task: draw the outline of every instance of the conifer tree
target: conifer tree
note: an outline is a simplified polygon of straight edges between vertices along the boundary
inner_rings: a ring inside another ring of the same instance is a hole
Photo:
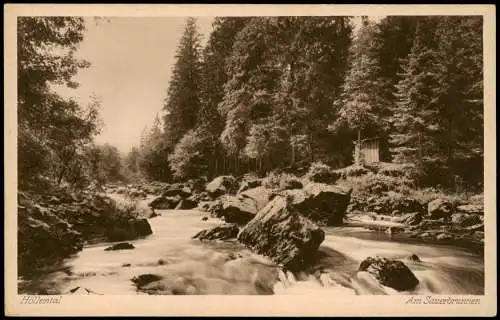
[[[200,96],[201,52],[200,35],[198,31],[195,18],[188,18],[186,24],[184,32],[180,40],[175,58],[176,62],[173,68],[164,107],[165,114],[164,119],[164,130],[166,146],[167,150],[172,150],[176,144],[188,130],[192,129],[196,123],[197,118],[200,107]]]
[[[378,40],[378,29],[375,23],[369,21],[364,19],[361,27],[353,44],[350,49],[350,65],[346,78],[342,93],[335,103],[339,109],[337,114],[338,116],[332,127],[333,131],[340,131],[343,127],[356,132],[357,145],[360,145],[362,136],[370,138],[384,136],[388,129],[387,117],[389,107],[384,95],[385,80],[381,75],[381,70],[378,58],[380,47]]]
[[[426,171],[425,167],[432,167],[436,168],[440,166],[440,158],[438,154],[439,147],[438,142],[443,138],[441,134],[439,104],[436,93],[443,89],[438,78],[440,63],[437,41],[435,34],[438,19],[430,17],[420,18],[417,24],[415,37],[411,51],[403,67],[402,78],[397,86],[397,93],[398,101],[391,120],[393,124],[392,141],[394,158],[395,162],[415,163],[420,171]]]

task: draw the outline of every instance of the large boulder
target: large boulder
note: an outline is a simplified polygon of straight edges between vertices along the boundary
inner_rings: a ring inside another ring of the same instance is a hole
[[[238,224],[243,225],[250,221],[254,217],[258,210],[255,202],[253,199],[240,196],[226,196],[221,199],[220,205],[214,208],[214,215],[220,218],[223,218],[225,222]]]
[[[145,236],[150,235],[152,234],[152,230],[150,225],[147,219],[139,219],[135,220],[135,219],[131,221],[129,219],[129,222],[135,230],[137,236]]]
[[[106,238],[110,241],[123,241],[132,240],[138,237],[146,236],[152,234],[152,230],[150,225],[147,219],[129,219],[129,220],[118,222],[114,224],[107,229],[105,233]]]
[[[232,176],[219,176],[206,185],[206,190],[211,197],[217,197],[225,194],[234,192],[237,187],[237,183],[236,179]]]
[[[189,187],[181,185],[174,185],[162,192],[162,196],[167,197],[177,197],[186,198],[192,195],[192,191]]]
[[[238,226],[234,224],[227,223],[225,224],[219,225],[209,229],[202,230],[192,237],[194,239],[205,240],[225,240],[235,238],[237,237],[239,230]]]
[[[289,204],[286,198],[281,196],[277,196],[261,210],[240,232],[237,239],[252,250],[269,258],[288,269],[293,270],[299,270],[307,266],[314,257],[319,246],[324,239],[325,235],[323,231],[314,223],[301,215],[293,206]]]
[[[191,209],[196,208],[198,204],[197,202],[190,199],[182,199],[177,205],[175,208],[177,210],[187,210]]]
[[[282,195],[291,198],[291,202],[296,209],[304,216],[321,225],[327,225],[332,226],[341,225],[348,205],[350,200],[352,189],[343,187],[318,183],[309,183],[302,189],[288,190],[281,192]]]
[[[53,263],[81,250],[84,243],[84,239],[81,233],[75,230],[72,225],[65,220],[58,217],[55,211],[40,205],[28,196],[23,194],[19,194],[18,199],[18,220],[17,224],[18,228],[18,268],[20,275],[37,269],[48,263]]]
[[[246,198],[252,199],[255,203],[255,204],[257,211],[263,208],[270,200],[273,190],[261,186],[255,188],[249,189],[239,194],[239,196]]]
[[[450,218],[453,212],[453,208],[452,204],[448,201],[443,199],[436,199],[428,203],[428,207],[427,208],[428,214],[431,219],[437,219],[446,218],[444,219]]]
[[[369,257],[362,261],[359,267],[358,271],[364,271],[373,275],[382,285],[393,288],[399,291],[406,291],[413,290],[419,283],[419,281],[410,269],[402,262],[398,260],[393,260],[377,256],[375,257]]]

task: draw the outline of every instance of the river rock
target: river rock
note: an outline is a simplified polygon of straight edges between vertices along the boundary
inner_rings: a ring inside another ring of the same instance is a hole
[[[412,263],[421,262],[421,259],[415,254],[413,254],[411,255],[407,257],[406,256],[406,260],[407,260]]]
[[[301,214],[309,219],[322,225],[337,226],[342,224],[345,213],[350,200],[352,189],[338,186],[328,185],[320,183],[309,183],[304,187],[303,192],[300,190],[288,190],[283,193],[285,195],[292,198],[291,202]]]
[[[128,222],[131,223],[136,232],[137,236],[145,236],[150,235],[152,234],[152,230],[150,225],[147,219],[140,219],[136,220],[130,221]]]
[[[147,219],[129,219],[129,220],[114,224],[107,230],[105,234],[106,238],[110,241],[125,241],[134,239],[138,237],[146,236],[152,234],[152,230],[150,225]]]
[[[465,227],[465,230],[473,232],[478,231],[484,231],[484,225],[482,222],[471,226]]]
[[[158,213],[154,211],[154,208],[153,211],[150,215],[149,218],[154,218],[160,216],[160,214],[158,214]]]
[[[201,211],[208,212],[211,207],[214,206],[214,205],[216,201],[200,201],[198,204],[197,209]]]
[[[452,240],[454,238],[453,235],[450,234],[446,232],[441,232],[443,233],[439,233],[436,237],[437,240]]]
[[[102,295],[99,293],[97,293],[92,290],[82,287],[78,286],[74,288],[69,290],[66,294],[79,295],[83,294],[86,295],[93,294]]]
[[[267,188],[262,186],[260,186],[255,188],[249,189],[239,194],[239,196],[240,196],[251,199],[255,202],[255,204],[257,211],[263,208],[270,201],[270,197],[273,191],[273,190]]]
[[[253,218],[257,212],[257,205],[253,199],[242,196],[226,196],[221,199],[221,205],[214,208],[216,217],[223,218],[225,222],[238,224],[243,225],[245,224]]]
[[[467,226],[471,226],[480,223],[481,221],[478,215],[473,214],[461,213],[456,213],[451,216],[451,221],[452,223],[457,225],[466,227]]]
[[[20,274],[29,272],[48,262],[53,262],[59,259],[64,258],[79,251],[83,248],[84,239],[82,234],[74,229],[72,225],[57,215],[55,210],[50,209],[40,204],[30,196],[26,194],[18,194],[17,238],[18,244],[18,270]]]
[[[198,203],[192,200],[186,199],[182,199],[177,205],[175,208],[177,210],[187,210],[192,209],[197,207]]]
[[[283,179],[280,181],[279,188],[281,190],[286,190],[299,189],[303,188],[303,184],[299,180],[290,178],[291,179]]]
[[[467,205],[463,205],[457,206],[456,210],[461,213],[473,214],[478,215],[484,215],[484,206],[479,204],[465,204]]]
[[[124,242],[121,243],[115,244],[103,250],[107,251],[111,251],[124,250],[128,250],[135,249],[135,248],[132,244]]]
[[[194,239],[205,240],[225,240],[235,238],[237,237],[239,230],[238,226],[234,224],[227,223],[225,224],[219,225],[209,229],[202,230],[192,237]]]
[[[421,223],[423,218],[422,214],[418,212],[412,212],[414,213],[410,213],[402,215],[402,219],[401,222],[406,224],[407,225],[412,226],[417,225]]]
[[[237,187],[237,183],[236,179],[232,176],[219,176],[206,185],[206,190],[210,196],[214,197],[214,198],[228,193],[232,193]]]
[[[163,279],[162,277],[154,274],[142,274],[140,275],[131,279],[131,280],[138,288],[142,288],[144,286],[150,283]]]
[[[162,196],[160,196],[151,201],[148,205],[151,208],[160,210],[173,209],[177,206],[182,199],[182,197],[178,195],[174,197]]]
[[[129,191],[129,196],[135,198],[145,198],[147,196],[145,192],[140,190],[134,189],[130,190]]]
[[[205,202],[213,200],[211,198],[206,191],[204,191],[199,193],[194,193],[186,199],[197,203],[201,202]]]
[[[237,193],[241,193],[249,189],[255,188],[260,186],[262,185],[262,181],[259,179],[247,179],[249,180],[244,179],[239,188]]]
[[[449,218],[452,214],[453,208],[452,204],[448,201],[441,199],[436,199],[428,203],[428,214],[431,219]]]
[[[404,291],[413,290],[419,283],[419,281],[410,269],[402,262],[398,260],[393,260],[377,256],[375,257],[369,257],[362,261],[359,267],[358,271],[365,271],[373,275],[382,285],[393,288],[399,291]]]
[[[314,257],[319,246],[324,239],[325,235],[323,231],[311,221],[300,215],[298,211],[291,205],[287,201],[287,199],[281,196],[277,196],[261,210],[240,232],[238,236],[239,241],[254,251],[270,258],[275,262],[291,270],[299,270],[308,265]]]
[[[190,196],[191,196],[192,192],[191,188],[182,186],[172,186],[172,187],[166,190],[162,193],[162,196],[167,197],[176,197],[178,196],[182,198],[186,198]]]

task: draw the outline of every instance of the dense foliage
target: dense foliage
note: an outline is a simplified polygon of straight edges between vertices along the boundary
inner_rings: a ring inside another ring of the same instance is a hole
[[[381,143],[382,160],[413,165],[416,182],[425,185],[453,186],[458,181],[471,185],[482,182],[483,142],[483,100],[482,17],[462,16],[389,16],[376,23],[367,18],[338,17],[216,17],[204,47],[194,18],[189,18],[179,42],[161,116],[157,115],[152,127],[144,130],[140,145],[123,158],[110,146],[95,146],[92,141],[99,128],[97,119],[100,103],[97,97],[86,107],[57,95],[51,88],[52,84],[76,86],[71,77],[89,64],[74,58],[73,54],[83,37],[84,21],[78,18],[19,18],[19,177],[22,185],[42,175],[58,184],[122,179],[126,176],[133,179],[146,178],[158,180],[186,179],[203,175],[211,177],[223,174],[264,173],[320,161],[334,168],[346,167],[352,163],[354,145],[357,140],[378,138]]]
[[[101,103],[97,97],[91,97],[89,105],[83,106],[71,99],[67,99],[56,93],[53,85],[60,85],[75,88],[79,85],[72,80],[79,69],[88,67],[89,63],[75,58],[74,53],[78,45],[83,39],[85,24],[83,18],[63,17],[20,17],[18,21],[18,182],[21,189],[37,187],[43,188],[44,185],[65,185],[78,188],[86,187],[91,184],[123,179],[121,157],[116,148],[109,145],[95,145],[93,139],[99,132],[98,114]]]
[[[167,96],[165,123],[161,134],[157,132],[149,145],[167,143],[163,148],[153,148],[142,157],[149,157],[149,166],[171,171],[173,178],[181,179],[201,175],[212,176],[225,173],[239,174],[251,171],[264,172],[292,166],[296,163],[322,161],[338,168],[352,164],[354,143],[365,138],[379,138],[382,160],[415,165],[418,183],[434,185],[451,186],[458,180],[472,184],[482,181],[483,124],[482,75],[482,17],[395,17],[389,16],[376,23],[362,16],[360,27],[354,33],[353,17],[278,17],[216,18],[206,46],[199,55],[199,39],[194,19],[189,19],[178,49],[177,62]],[[152,169],[147,172],[151,178],[167,178],[160,170]],[[178,89],[182,82],[182,95]],[[472,164],[475,170],[467,170]]]

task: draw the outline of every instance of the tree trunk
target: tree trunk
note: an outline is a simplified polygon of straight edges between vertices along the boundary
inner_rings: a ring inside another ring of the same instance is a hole
[[[356,160],[356,164],[359,165],[361,164],[361,132],[359,128],[357,131],[357,149]]]

